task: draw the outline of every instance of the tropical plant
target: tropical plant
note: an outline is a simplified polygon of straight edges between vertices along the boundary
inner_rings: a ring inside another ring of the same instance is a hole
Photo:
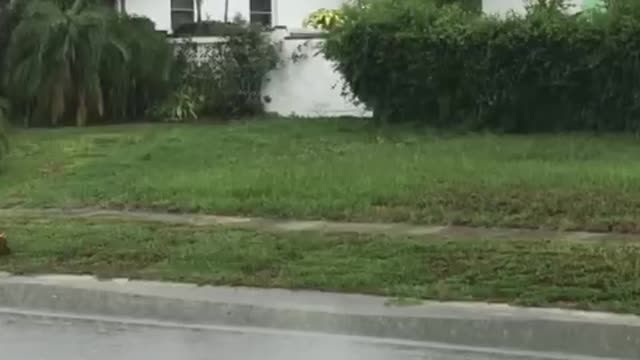
[[[183,85],[177,90],[163,103],[150,110],[150,115],[156,119],[167,122],[181,122],[194,121],[198,120],[202,111],[204,100],[204,96],[200,94],[194,89],[187,85]]]
[[[8,76],[6,82],[11,89],[10,100],[24,113],[27,124],[33,120],[39,120],[56,126],[63,118],[73,118],[78,126],[86,125],[89,115],[103,116],[104,111],[104,100],[101,86],[100,69],[103,51],[108,46],[113,46],[120,57],[127,58],[127,51],[112,38],[108,28],[108,20],[113,11],[93,4],[86,0],[54,0],[31,0],[25,2],[21,19],[12,36],[8,52],[7,70]]]

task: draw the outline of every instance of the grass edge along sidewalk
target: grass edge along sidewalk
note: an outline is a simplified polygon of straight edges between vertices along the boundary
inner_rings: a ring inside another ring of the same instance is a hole
[[[94,274],[103,277],[125,277],[219,285],[234,285],[321,290],[382,295],[401,298],[500,302],[531,306],[548,306],[640,314],[640,243],[631,241],[589,241],[533,239],[527,241],[485,238],[446,238],[375,234],[300,232],[271,232],[217,227],[197,228],[187,226],[60,219],[4,219],[0,219],[0,229],[6,233],[13,255],[0,257],[0,270],[18,274],[51,273]]]

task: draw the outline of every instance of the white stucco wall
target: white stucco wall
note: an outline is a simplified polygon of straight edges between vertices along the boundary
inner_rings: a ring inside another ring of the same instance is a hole
[[[518,13],[524,13],[527,0],[483,0],[483,10],[485,13],[502,15],[506,14],[511,11]],[[567,0],[567,2],[571,7],[569,8],[569,12],[576,12],[582,10],[583,0]]]
[[[282,45],[282,65],[268,75],[269,81],[265,84],[262,95],[270,98],[270,102],[265,103],[265,111],[285,116],[294,115],[308,117],[360,116],[370,116],[369,112],[361,106],[356,106],[348,99],[342,96],[343,82],[341,75],[334,71],[332,63],[325,59],[318,51],[318,46],[322,40],[317,39],[309,40],[283,40]],[[276,40],[286,34],[285,30],[273,34]],[[294,52],[304,57],[296,61],[291,60]]]
[[[286,29],[272,32],[273,41],[281,44],[281,62],[279,66],[268,74],[262,90],[262,97],[264,101],[266,112],[285,116],[320,117],[353,116],[359,117],[372,115],[364,107],[355,105],[350,99],[342,96],[343,87],[344,83],[340,74],[334,71],[333,64],[318,53],[318,47],[323,40],[317,38],[309,40],[297,39],[285,39],[289,33]],[[202,54],[206,53],[206,47],[210,44],[226,40],[218,37],[200,37],[188,40],[202,45]],[[186,39],[170,39],[172,43],[179,44]],[[300,59],[294,61],[292,56],[295,52]]]
[[[171,31],[171,0],[127,0],[125,3],[125,11],[130,14],[134,15],[147,17],[153,21],[156,25],[156,29],[160,31]]]

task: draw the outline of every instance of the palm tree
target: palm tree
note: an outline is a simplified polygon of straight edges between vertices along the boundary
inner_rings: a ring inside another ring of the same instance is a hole
[[[31,0],[25,7],[21,20],[13,33],[8,51],[7,72],[7,86],[12,90],[10,94],[13,105],[17,104],[24,109],[27,126],[32,118],[42,119],[53,125],[58,124],[64,116],[75,119],[76,126],[85,126],[89,115],[103,115],[103,98],[99,73],[103,49],[111,42],[107,27],[107,23],[110,15],[105,8],[90,6],[86,0],[65,0],[61,1]]]

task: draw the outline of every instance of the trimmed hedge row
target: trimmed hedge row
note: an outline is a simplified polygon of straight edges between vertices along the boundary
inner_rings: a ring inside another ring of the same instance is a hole
[[[455,6],[437,7],[416,2],[379,1],[362,8],[349,7],[343,8],[345,19],[344,25],[332,31],[325,45],[325,54],[337,63],[337,68],[344,76],[349,89],[354,96],[372,109],[377,119],[388,122],[419,121],[431,126],[477,128],[514,132],[581,130],[640,131],[640,16],[629,11],[567,15],[551,10],[535,10],[524,16],[513,15],[503,18],[480,16]]]

